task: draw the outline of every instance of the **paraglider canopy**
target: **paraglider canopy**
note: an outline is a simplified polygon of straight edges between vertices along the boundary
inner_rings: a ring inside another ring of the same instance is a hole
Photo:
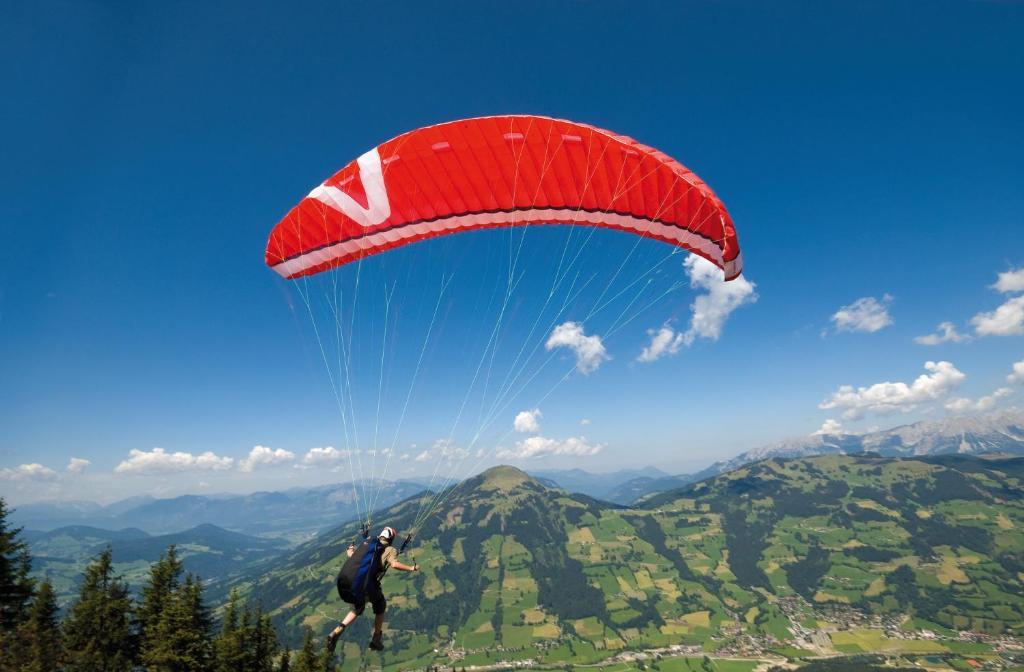
[[[627,137],[581,123],[529,115],[512,115],[466,119],[413,130],[371,149],[315,188],[274,227],[267,245],[265,262],[283,277],[294,278],[319,272],[410,243],[455,232],[498,227],[545,224],[584,225],[621,230],[684,248],[718,265],[728,281],[740,275],[742,263],[736,231],[723,203],[701,179],[670,156]]]
[[[513,403],[526,398],[536,410],[574,370],[586,376],[608,357],[602,343],[686,283],[664,276],[669,283],[657,283],[661,267],[678,253],[691,252],[721,269],[725,281],[737,278],[744,269],[735,227],[722,201],[698,176],[667,154],[622,135],[585,124],[533,115],[504,115],[459,120],[412,130],[368,150],[309,192],[270,232],[264,261],[283,278],[303,280],[292,284],[309,316],[338,411],[346,449],[334,452],[348,460],[361,536],[371,542],[371,523],[421,372],[434,365],[452,390],[451,423],[432,447],[413,459],[433,462],[428,489],[403,532],[402,552],[451,493],[451,485],[470,455],[480,465],[518,429],[514,424],[503,436],[488,435]],[[507,240],[508,254],[498,259],[438,256],[443,267],[435,298],[424,291],[432,254],[447,246],[432,246],[421,254],[387,255],[336,273],[317,274],[416,242],[446,234],[505,227],[509,235],[489,237],[495,248]],[[458,300],[472,300],[471,329],[460,330],[459,339],[441,339],[443,322]],[[564,225],[564,230],[535,237],[562,240],[561,251],[537,246],[535,256],[523,252],[528,227],[544,224]],[[433,338],[458,347],[457,360],[466,362],[464,383],[446,358],[431,350]],[[600,237],[614,244],[589,259],[582,255],[599,227],[632,235]],[[576,353],[572,367],[553,378],[542,374],[566,347]],[[418,346],[404,353],[392,345],[401,325],[402,341],[425,324]],[[406,377],[389,403],[390,375],[396,369]],[[360,416],[372,416],[372,435],[359,437]],[[445,412],[443,394],[434,393],[431,418]],[[417,298],[395,297],[398,285],[415,290]],[[474,282],[454,283],[455,271],[466,271]],[[359,299],[361,270],[371,275],[361,284],[369,298]],[[391,440],[381,439],[382,427],[390,426]],[[382,415],[393,409],[393,422],[381,421]],[[369,460],[369,478],[364,477],[363,459]],[[376,481],[378,455],[384,466]],[[526,270],[530,257],[540,262]],[[400,358],[405,367],[389,367]],[[386,541],[397,544],[397,531]]]

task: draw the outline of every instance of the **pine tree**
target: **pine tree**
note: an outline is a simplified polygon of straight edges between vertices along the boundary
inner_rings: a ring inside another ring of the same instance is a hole
[[[141,661],[147,670],[166,672],[207,672],[213,668],[213,649],[211,639],[212,626],[208,612],[203,602],[201,586],[197,579],[190,574],[183,585],[167,597],[167,601],[160,613],[159,620],[151,628],[149,643],[141,655]]]
[[[253,608],[251,619],[252,623],[252,634],[249,641],[251,653],[251,671],[256,672],[273,672],[274,664],[274,658],[278,650],[278,644],[276,634],[269,616],[263,613],[261,607],[257,606]]]
[[[291,672],[290,657],[290,651],[286,648],[282,653],[280,659],[277,669],[277,672]]]
[[[72,608],[64,629],[67,664],[65,668],[71,672],[126,672],[131,669],[135,643],[131,627],[131,603],[127,586],[113,573],[112,552],[108,546],[86,569],[78,598]]]
[[[317,667],[317,672],[336,672],[337,668],[334,663],[334,654],[324,647],[321,651]]]
[[[249,672],[273,672],[278,649],[277,637],[269,615],[263,613],[262,608],[258,605],[246,604],[243,608],[238,592],[232,591],[222,621],[222,628],[215,642],[216,660],[216,669],[220,672],[234,672],[239,669]]]
[[[27,620],[21,629],[21,638],[25,648],[25,660],[23,668],[26,672],[58,672],[63,659],[63,642],[58,617],[59,608],[50,582],[46,580],[39,586],[30,608]]]
[[[240,598],[236,590],[232,590],[222,620],[221,630],[214,643],[215,657],[216,662],[215,669],[219,672],[234,672],[241,669],[244,663],[244,635],[241,630],[239,621],[241,608]]]
[[[239,627],[237,632],[238,650],[240,657],[241,669],[248,670],[254,666],[252,639],[254,629],[253,626],[253,614],[247,602],[243,608],[239,622]]]
[[[320,672],[318,668],[318,659],[316,647],[312,631],[307,628],[305,634],[302,648],[297,657],[296,662],[293,668],[293,672]]]
[[[202,656],[205,661],[205,669],[212,669],[214,657],[213,646],[213,620],[209,609],[206,605],[203,596],[202,585],[197,576],[189,575],[181,592],[188,616],[188,626],[196,635],[197,644],[195,648],[196,656],[200,655],[198,647],[202,646]]]
[[[22,528],[11,527],[7,519],[9,514],[5,500],[0,496],[0,669],[5,669],[9,661],[4,660],[17,655],[15,651],[18,647],[17,632],[28,616],[28,605],[33,593],[33,583],[29,576],[31,568],[31,559],[27,546],[19,537]]]
[[[152,658],[150,650],[161,645],[156,636],[156,629],[161,619],[162,612],[170,603],[172,594],[178,589],[183,571],[183,563],[178,559],[175,546],[171,545],[150,568],[147,580],[141,591],[141,603],[136,612],[136,626],[139,637],[140,656],[142,660],[148,660]]]
[[[32,569],[32,561],[27,544],[18,538],[23,529],[11,527],[7,521],[8,511],[6,502],[0,496],[0,634],[13,633],[20,624],[24,623],[28,613],[29,601],[32,597],[32,581],[29,577],[29,573]]]

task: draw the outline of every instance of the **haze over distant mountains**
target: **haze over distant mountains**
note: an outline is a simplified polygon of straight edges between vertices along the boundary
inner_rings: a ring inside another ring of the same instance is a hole
[[[955,416],[933,421],[926,421],[863,434],[821,434],[784,440],[750,450],[726,461],[718,461],[699,473],[673,475],[652,466],[606,473],[593,473],[580,469],[526,471],[543,483],[625,506],[653,493],[674,489],[763,459],[874,452],[887,457],[935,455],[956,453],[973,455],[993,452],[1024,456],[1024,411],[1010,410],[978,416]],[[150,534],[168,534],[206,523],[252,535],[301,537],[355,517],[352,483],[343,483],[311,488],[297,488],[276,492],[259,492],[246,495],[186,495],[163,500],[141,495],[104,506],[89,502],[32,503],[15,507],[11,520],[27,529],[45,531],[73,525],[87,525],[109,529],[140,528]],[[412,479],[384,483],[378,507],[384,508],[424,490],[427,484]],[[374,482],[369,488],[375,491],[381,482]]]
[[[140,528],[150,534],[166,534],[188,529],[203,523],[252,535],[271,536],[305,536],[320,529],[357,518],[355,498],[362,495],[349,482],[311,488],[297,488],[276,492],[258,492],[247,495],[187,495],[171,498],[134,497],[104,507],[91,502],[41,503],[13,507],[12,521],[28,529],[46,531],[74,525],[86,525],[111,529]],[[422,491],[424,485],[413,481],[374,481],[365,485],[366,491],[372,494],[380,490],[377,507],[386,507]]]
[[[676,478],[658,468],[648,466],[643,468],[621,470],[608,473],[593,473],[580,469],[552,470],[535,470],[527,469],[527,473],[549,486],[553,485],[569,491],[588,495],[595,498],[624,504],[633,501],[634,497],[622,501],[622,487],[630,483],[651,483],[668,479],[674,483]]]
[[[45,532],[28,530],[21,533],[33,553],[33,573],[38,578],[47,578],[53,585],[60,603],[66,605],[75,597],[86,565],[106,547],[112,548],[112,557],[117,573],[125,579],[132,590],[137,590],[143,585],[151,564],[173,544],[177,547],[178,557],[183,561],[185,569],[207,579],[223,580],[250,569],[255,564],[284,552],[291,546],[286,540],[261,538],[223,529],[209,524],[202,524],[192,528],[166,535],[150,535],[136,527],[112,531],[84,525],[68,526]]]

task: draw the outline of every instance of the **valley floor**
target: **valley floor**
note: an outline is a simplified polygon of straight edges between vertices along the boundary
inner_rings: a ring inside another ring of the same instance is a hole
[[[864,614],[852,608],[816,608],[799,599],[783,600],[783,611],[789,620],[790,637],[782,643],[773,637],[756,637],[726,629],[719,632],[704,644],[621,650],[601,659],[583,662],[548,654],[556,647],[541,649],[497,647],[435,649],[433,656],[390,663],[383,656],[377,669],[392,671],[435,670],[457,670],[461,672],[494,672],[519,669],[543,671],[575,669],[609,672],[766,672],[773,669],[815,669],[815,664],[865,656],[877,656],[886,667],[941,671],[985,670],[995,672],[1024,671],[1024,640],[1007,635],[993,636],[970,632],[938,632],[915,624],[909,617],[882,617]]]

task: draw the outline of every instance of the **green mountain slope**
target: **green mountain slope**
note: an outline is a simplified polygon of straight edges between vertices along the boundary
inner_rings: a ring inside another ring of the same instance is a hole
[[[477,665],[528,659],[550,664],[595,662],[624,651],[689,646],[688,651],[761,655],[770,650],[792,651],[794,647],[825,653],[881,650],[984,651],[986,645],[957,642],[952,630],[1024,633],[1024,497],[1022,460],[896,459],[862,456],[827,456],[806,459],[768,460],[647,500],[641,508],[621,508],[547,487],[512,467],[499,467],[460,484],[426,525],[411,555],[424,569],[415,575],[392,572],[384,581],[390,604],[386,666],[409,667],[437,664]],[[296,642],[304,625],[324,634],[345,611],[332,586],[345,546],[358,535],[354,526],[345,526],[265,564],[242,587],[272,611],[285,636]],[[415,498],[394,507],[377,522],[407,529],[421,505]],[[366,618],[346,634],[345,656],[357,655],[366,641]]]
[[[812,603],[854,606],[875,614],[909,614],[949,628],[995,633],[1024,631],[1024,600],[1021,596],[1024,567],[1024,488],[1024,459],[990,460],[954,456],[899,460],[862,456],[833,456],[798,460],[768,460],[678,491],[653,497],[644,506],[659,511],[661,520],[704,514],[708,521],[699,537],[686,535],[676,547],[686,558],[717,557],[727,560],[720,574],[748,594],[755,592],[780,596],[799,595]]]

